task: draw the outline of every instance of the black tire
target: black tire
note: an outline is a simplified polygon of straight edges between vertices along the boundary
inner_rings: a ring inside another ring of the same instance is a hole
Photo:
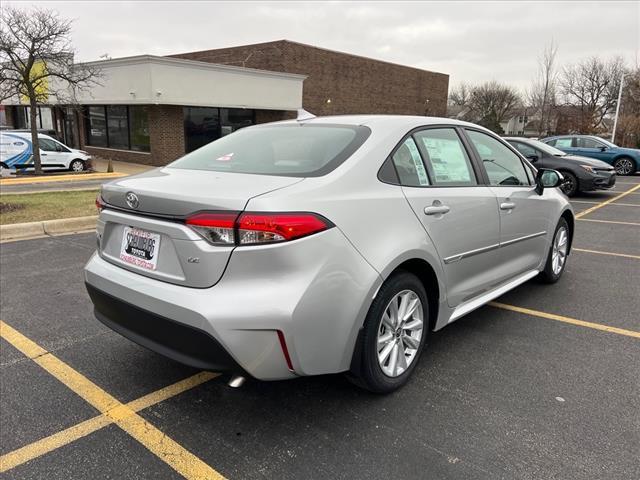
[[[348,378],[357,385],[375,393],[389,393],[401,387],[407,382],[418,362],[424,347],[429,328],[429,321],[428,298],[422,282],[413,274],[405,271],[398,271],[388,278],[380,289],[369,310],[363,327],[361,348],[358,354],[362,357],[353,364],[358,365],[358,371],[352,371]],[[383,316],[392,299],[405,290],[409,290],[417,295],[422,305],[422,333],[419,344],[413,359],[404,372],[397,376],[393,377],[386,375],[383,371],[378,360],[378,335],[381,325]]]
[[[572,233],[565,218],[561,218],[558,223],[555,230],[551,245],[550,246],[544,270],[538,275],[539,280],[549,284],[556,283],[561,277],[566,267],[567,260],[569,253],[568,249]],[[559,233],[563,228],[566,233],[566,242],[567,248],[562,265],[559,271],[554,270],[554,259],[553,261],[554,246],[558,237]]]
[[[613,165],[615,169],[617,175],[633,175],[637,169],[637,165],[633,159],[629,157],[621,157],[616,159]]]
[[[561,186],[561,190],[569,197],[575,196],[579,189],[579,185],[577,177],[573,173],[565,171],[561,171],[562,174],[565,180]]]
[[[83,160],[75,159],[70,163],[69,168],[70,171],[74,171],[78,172],[83,171],[86,169],[86,165],[84,161]]]

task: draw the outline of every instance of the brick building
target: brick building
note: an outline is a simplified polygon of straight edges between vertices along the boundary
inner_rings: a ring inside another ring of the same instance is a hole
[[[303,108],[318,116],[357,113],[445,116],[448,90],[448,75],[334,51],[285,40],[172,55],[167,57],[141,56],[95,62],[103,71],[103,85],[78,99],[80,107],[59,106],[41,107],[39,128],[53,128],[65,143],[103,157],[146,164],[163,165],[200,146],[246,125],[295,117],[296,109]],[[26,128],[28,124],[27,108],[16,104],[5,109],[6,123],[15,128]]]

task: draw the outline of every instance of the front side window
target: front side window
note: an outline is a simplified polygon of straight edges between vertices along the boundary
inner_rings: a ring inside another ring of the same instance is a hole
[[[467,130],[467,134],[477,151],[490,180],[490,185],[499,186],[507,186],[530,185],[530,181],[524,166],[520,158],[511,150],[496,139],[484,133],[472,130]]]
[[[414,139],[410,137],[405,140],[392,156],[393,163],[398,174],[401,185],[417,187],[422,186],[428,186],[429,182],[426,170]]]
[[[323,175],[331,171],[355,152],[364,142],[370,133],[369,129],[361,126],[337,125],[288,124],[279,126],[266,126],[239,130],[210,143],[190,153],[167,166],[171,168],[175,168],[227,172],[302,177]]]
[[[604,145],[604,144],[594,139],[586,137],[578,137],[577,140],[577,147],[580,148],[590,148],[597,149],[605,146]]]
[[[45,138],[39,138],[39,145],[41,150],[50,152],[54,152],[58,151],[58,149],[55,142],[52,140]]]
[[[476,185],[477,183],[471,163],[456,131],[451,128],[435,128],[417,132],[415,136],[422,148],[425,155],[425,159],[435,185],[452,186],[456,185],[461,186]]]

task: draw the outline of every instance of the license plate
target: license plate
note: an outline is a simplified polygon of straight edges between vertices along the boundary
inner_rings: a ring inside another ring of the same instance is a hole
[[[125,227],[124,229],[120,253],[120,259],[125,262],[145,269],[152,270],[156,269],[158,259],[160,242],[160,234],[150,232],[132,227]]]

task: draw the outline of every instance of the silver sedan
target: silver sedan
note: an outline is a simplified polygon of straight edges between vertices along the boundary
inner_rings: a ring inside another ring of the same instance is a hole
[[[314,118],[306,115],[303,119],[249,127],[219,139],[164,167],[104,185],[96,203],[101,211],[97,231],[97,251],[85,267],[86,283],[98,320],[141,345],[196,368],[247,374],[266,381],[346,371],[357,384],[376,392],[390,392],[406,382],[417,365],[431,331],[435,331],[532,278],[552,283],[562,277],[575,228],[571,205],[558,188],[563,178],[554,170],[537,170],[508,144],[483,127],[448,119],[404,116],[349,116]]]

